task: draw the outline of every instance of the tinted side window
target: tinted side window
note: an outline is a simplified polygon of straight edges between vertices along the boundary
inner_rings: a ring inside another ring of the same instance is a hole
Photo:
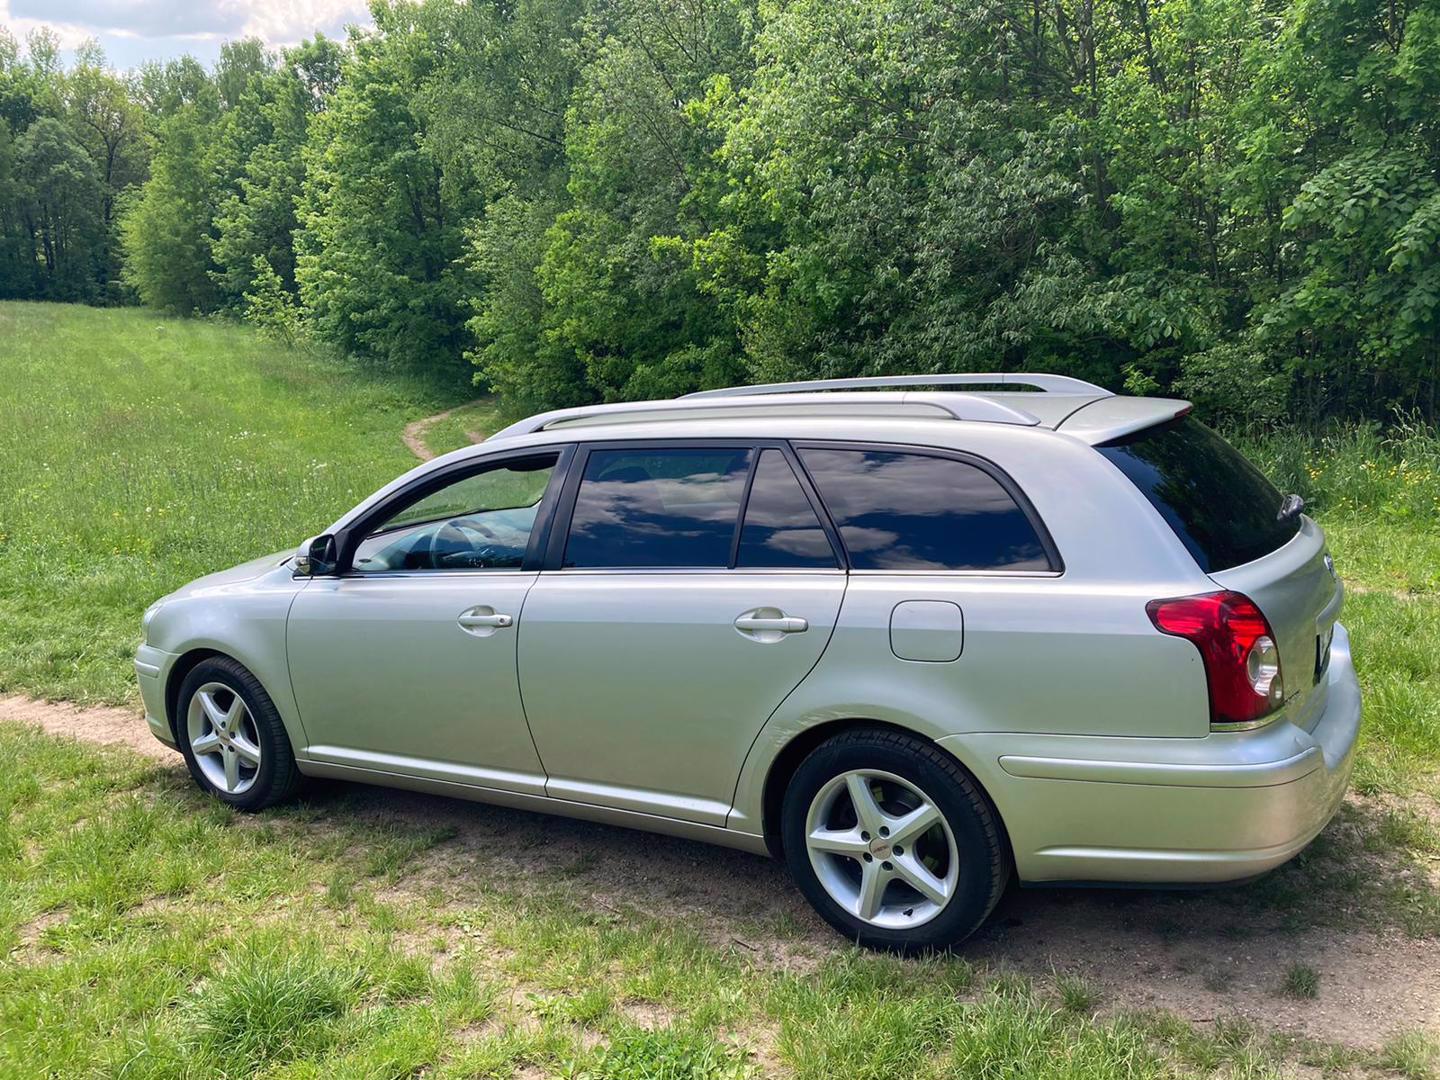
[[[811,448],[799,452],[837,526],[855,570],[1051,570],[1043,544],[1025,513],[996,479],[979,467],[947,457],[890,451]]]
[[[507,462],[467,475],[399,509],[360,542],[353,558],[353,570],[363,573],[382,573],[391,571],[521,569],[540,508],[557,460],[552,453],[531,460]]]
[[[760,455],[747,503],[736,563],[737,567],[819,567],[836,568],[838,564],[828,537],[784,454],[776,449],[766,449]]]
[[[697,449],[605,450],[590,452],[578,492],[562,565],[575,568],[689,568],[728,567],[751,453],[748,449]]]
[[[1295,536],[1300,527],[1299,515],[1282,521],[1277,516],[1283,497],[1264,475],[1218,434],[1188,416],[1105,444],[1096,448],[1134,483],[1171,527],[1204,572],[1214,572],[1252,561],[1281,547]]]

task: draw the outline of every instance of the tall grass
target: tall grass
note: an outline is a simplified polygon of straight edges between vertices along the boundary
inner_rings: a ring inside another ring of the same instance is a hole
[[[1284,489],[1302,495],[1312,511],[1328,516],[1371,515],[1389,522],[1433,525],[1440,521],[1440,430],[1415,418],[1402,416],[1387,430],[1374,423],[1342,427],[1315,434],[1292,428],[1260,435],[1237,435],[1234,441]]]

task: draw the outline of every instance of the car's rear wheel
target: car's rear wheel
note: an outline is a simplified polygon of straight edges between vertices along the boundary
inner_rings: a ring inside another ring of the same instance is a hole
[[[972,778],[950,757],[930,743],[898,732],[857,728],[821,744],[802,763],[787,788],[782,810],[782,836],[787,863],[799,886],[820,914],[843,934],[865,946],[902,951],[948,948],[973,933],[993,909],[1010,877],[1009,855],[995,812]]]
[[[177,736],[190,773],[202,789],[239,810],[258,810],[293,797],[301,778],[286,731],[271,698],[251,672],[232,658],[217,657],[200,662],[186,677],[180,690]]]

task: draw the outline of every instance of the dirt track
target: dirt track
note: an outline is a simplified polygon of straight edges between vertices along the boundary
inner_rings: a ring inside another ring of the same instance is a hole
[[[443,421],[458,411],[485,400],[478,399],[411,422],[406,425],[402,432],[401,438],[409,450],[422,461],[432,460],[437,455],[425,444],[425,436],[430,428]],[[467,436],[475,443],[483,441],[484,435],[478,432],[466,431]]]
[[[1388,931],[1286,928],[1274,912],[1258,917],[1247,911],[1247,892],[1243,888],[1182,893],[1112,890],[1011,890],[981,934],[962,949],[965,957],[999,970],[1044,977],[1054,972],[1080,974],[1100,989],[1107,1007],[1163,1007],[1200,1024],[1239,1014],[1263,1026],[1357,1046],[1375,1046],[1397,1033],[1421,1029],[1440,1036],[1440,943]],[[720,941],[738,942],[777,964],[809,964],[841,943],[807,908],[780,865],[765,859],[675,839],[437,797],[345,785],[323,785],[310,797],[317,809],[343,801],[345,815],[452,828],[456,836],[427,855],[415,870],[417,903],[436,884],[458,899],[488,880],[539,864],[565,869],[555,887],[602,909],[623,902],[671,913]],[[35,725],[55,734],[116,746],[183,768],[180,757],[152,739],[140,716],[130,709],[80,707],[0,696],[0,720]],[[1320,997],[1298,1002],[1276,993],[1285,971],[1300,962],[1320,973]],[[1362,814],[1376,811],[1357,801]]]

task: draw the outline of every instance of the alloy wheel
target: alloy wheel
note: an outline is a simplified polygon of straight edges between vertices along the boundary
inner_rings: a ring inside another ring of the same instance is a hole
[[[254,785],[260,769],[262,753],[258,727],[244,701],[233,689],[220,682],[206,682],[192,695],[187,712],[187,728],[191,751],[203,775],[215,788],[227,794],[236,795],[244,793]]]
[[[822,887],[845,911],[871,925],[888,929],[906,929],[922,925],[939,915],[955,894],[959,875],[959,855],[954,835],[935,803],[916,785],[892,773],[874,770],[853,770],[839,774],[823,785],[812,800],[807,816],[805,836],[809,860]]]

